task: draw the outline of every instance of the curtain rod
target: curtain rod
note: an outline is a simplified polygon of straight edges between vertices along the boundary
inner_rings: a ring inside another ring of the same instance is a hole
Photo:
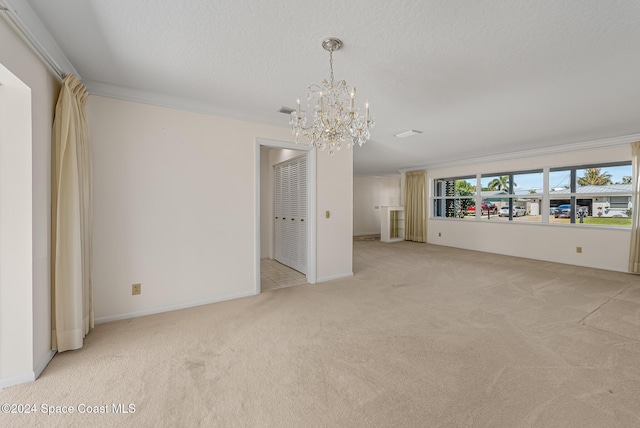
[[[67,74],[75,74],[80,80],[80,77],[62,51],[42,24],[29,5],[23,0],[0,0],[0,14],[8,24],[16,33],[38,56],[49,69],[55,74],[58,79],[63,80]]]

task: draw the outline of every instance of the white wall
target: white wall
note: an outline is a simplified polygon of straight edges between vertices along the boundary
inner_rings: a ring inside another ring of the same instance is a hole
[[[29,320],[11,319],[11,326],[28,329],[27,341],[24,349],[14,350],[21,354],[23,372],[18,377],[22,379],[35,378],[44,368],[53,355],[50,345],[50,215],[51,131],[55,104],[60,87],[59,80],[1,18],[0,21],[0,63],[31,89],[31,107],[30,164],[22,170],[30,175],[30,188],[31,208],[29,213],[22,213],[26,220],[30,215],[30,232],[29,245],[31,249],[31,279],[12,284],[28,289],[29,306],[21,309]],[[5,385],[4,375],[0,373],[0,385]],[[16,249],[23,245],[16,243]],[[11,185],[20,186],[16,181]]]
[[[274,232],[273,221],[273,207],[274,191],[272,182],[270,182],[270,169],[272,169],[269,160],[269,153],[271,148],[262,145],[260,148],[260,236],[260,258],[273,258],[272,247],[273,249],[273,236]]]
[[[353,230],[354,236],[380,234],[381,228],[380,206],[396,206],[400,205],[400,175],[397,176],[382,177],[372,176],[358,176],[354,177],[353,191],[354,193],[354,211]]]
[[[276,148],[261,146],[261,199],[261,258],[268,258],[273,259],[275,255],[274,228],[274,194],[275,186],[274,182],[275,178],[274,169],[274,165],[305,153],[304,151]]]
[[[256,138],[292,142],[292,135],[287,128],[268,126],[96,96],[91,96],[87,105],[94,155],[94,300],[96,320],[100,322],[255,294],[255,229],[254,225],[255,197],[254,156]],[[319,278],[341,277],[352,273],[352,153],[346,152],[328,159],[326,155],[318,155],[317,178],[318,182],[317,201],[318,209],[333,209],[337,216],[318,227],[317,272]],[[132,283],[142,283],[142,295],[131,296]]]
[[[32,280],[32,212],[31,107],[31,93],[28,87],[4,67],[0,64],[0,321],[0,379],[5,380],[22,376],[33,371]]]
[[[626,228],[596,227],[581,227],[574,225],[550,225],[513,222],[507,224],[482,221],[463,221],[452,219],[436,219],[431,217],[428,222],[428,243],[555,262],[627,272],[630,238],[630,230]],[[546,167],[564,166],[630,160],[631,154],[630,145],[624,145],[539,156],[448,168],[427,170],[428,180],[480,173],[496,173]],[[576,253],[576,246],[581,246],[583,250],[581,254]],[[430,216],[433,207],[429,204]],[[430,182],[430,192],[434,191]]]
[[[333,279],[352,275],[353,241],[353,150],[343,150],[331,156],[324,152],[317,153],[317,168],[318,172],[317,189],[317,281],[321,282]],[[326,211],[330,211],[330,218],[326,218]]]

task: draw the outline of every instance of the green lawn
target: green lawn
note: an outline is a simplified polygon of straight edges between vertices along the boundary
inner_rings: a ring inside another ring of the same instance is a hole
[[[613,226],[631,226],[632,222],[632,218],[612,218],[590,217],[585,217],[584,220],[584,224],[604,225]],[[576,223],[580,222],[576,218]]]

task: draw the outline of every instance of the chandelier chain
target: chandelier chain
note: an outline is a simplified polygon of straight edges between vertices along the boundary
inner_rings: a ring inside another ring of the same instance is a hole
[[[332,49],[329,51],[330,55],[330,80],[331,86],[333,86],[334,80],[333,62],[333,58],[332,53],[333,55],[333,49]]]

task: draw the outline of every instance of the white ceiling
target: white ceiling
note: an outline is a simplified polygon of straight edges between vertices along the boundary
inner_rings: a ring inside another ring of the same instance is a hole
[[[121,87],[133,89],[142,97],[173,100],[174,104],[207,106],[208,111],[230,117],[287,127],[289,118],[277,111],[282,106],[294,107],[296,98],[306,99],[306,87],[329,76],[328,53],[321,48],[321,40],[330,36],[341,38],[345,47],[334,54],[335,77],[357,87],[361,105],[367,99],[377,123],[370,142],[354,151],[354,172],[359,175],[380,175],[397,173],[399,169],[633,134],[640,132],[640,0],[417,0],[295,0],[186,0],[27,0],[91,91],[123,92]],[[420,135],[402,140],[393,135],[411,129],[423,130]]]

